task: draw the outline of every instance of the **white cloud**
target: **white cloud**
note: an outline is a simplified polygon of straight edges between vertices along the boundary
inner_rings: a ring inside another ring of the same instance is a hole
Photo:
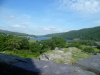
[[[59,0],[59,4],[60,4],[59,8],[64,10],[68,10],[69,9],[77,11],[82,13],[89,14],[99,13],[100,11],[100,0]]]
[[[16,25],[12,25],[12,27],[16,28],[20,28],[21,26],[17,24]]]
[[[57,29],[53,26],[48,27],[42,29],[44,30],[52,30]]]
[[[14,28],[26,28],[26,26],[22,25],[21,25],[16,24],[11,26]]]
[[[59,32],[63,32],[63,30],[62,29],[58,29],[55,31]]]

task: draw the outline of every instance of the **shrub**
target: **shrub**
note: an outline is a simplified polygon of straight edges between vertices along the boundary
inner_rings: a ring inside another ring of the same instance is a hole
[[[95,52],[94,48],[90,47],[86,47],[82,50],[89,53],[95,53]]]

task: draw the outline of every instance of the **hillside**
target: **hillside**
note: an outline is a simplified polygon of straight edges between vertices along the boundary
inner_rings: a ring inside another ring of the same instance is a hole
[[[96,26],[98,27],[89,28],[85,28],[80,30],[75,30],[63,33],[57,33],[60,35],[54,34],[53,35],[51,34],[45,36],[60,36],[67,39],[77,39],[75,38],[80,39],[84,39],[95,40],[99,41],[98,40],[100,41],[100,26]]]
[[[44,35],[47,37],[58,36],[59,36],[64,33],[52,33],[54,34],[50,34]]]
[[[24,33],[15,32],[4,30],[0,29],[0,34],[8,35],[8,34],[20,36],[25,36],[36,37],[35,35],[32,35]]]

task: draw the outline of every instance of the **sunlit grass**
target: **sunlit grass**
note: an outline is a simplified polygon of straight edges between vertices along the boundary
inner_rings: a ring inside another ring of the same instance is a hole
[[[29,40],[28,39],[29,43],[36,42],[36,40]]]
[[[7,50],[6,49],[5,54],[15,55],[13,56],[19,56],[23,58],[37,58],[38,56],[33,53],[29,50],[15,50],[9,51],[11,50]]]

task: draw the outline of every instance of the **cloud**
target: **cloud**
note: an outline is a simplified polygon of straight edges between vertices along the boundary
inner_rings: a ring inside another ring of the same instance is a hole
[[[33,30],[31,31],[34,32],[33,34],[43,35],[53,33],[65,32],[57,27],[52,26],[46,27],[42,27],[34,26]]]
[[[26,28],[26,26],[22,25],[23,26],[16,24],[11,26],[14,28]]]
[[[16,28],[20,28],[20,25],[15,24],[17,25],[12,25],[12,27]]]
[[[62,29],[58,29],[54,31],[60,32],[64,32],[63,31]]]
[[[49,27],[43,28],[43,30],[52,30],[57,29],[53,26]]]
[[[99,13],[100,11],[100,0],[59,0],[59,9],[68,10],[68,9],[78,11],[76,12],[80,12],[86,14],[92,14]]]

